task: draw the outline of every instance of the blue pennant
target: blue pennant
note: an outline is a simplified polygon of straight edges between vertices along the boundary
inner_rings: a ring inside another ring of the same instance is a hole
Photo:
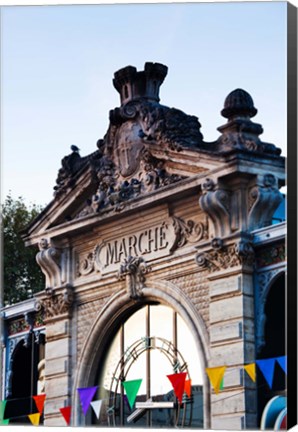
[[[275,362],[276,359],[274,358],[270,358],[268,359],[260,360],[256,360],[256,362],[262,373],[268,384],[271,390],[272,387],[274,374]]]
[[[285,356],[281,356],[283,357],[277,357],[276,359],[278,363],[286,374],[287,374],[287,357]]]

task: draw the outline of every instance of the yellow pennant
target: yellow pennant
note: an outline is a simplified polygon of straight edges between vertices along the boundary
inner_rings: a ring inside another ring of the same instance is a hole
[[[220,389],[223,378],[226,368],[226,366],[222,366],[220,367],[216,367],[206,368],[206,371],[210,381],[213,387],[216,394],[218,394]]]
[[[39,425],[40,419],[41,414],[39,413],[34,413],[36,414],[32,414],[28,415],[28,417],[30,420],[32,424],[32,425],[37,426]]]
[[[244,368],[250,377],[253,381],[254,383],[256,380],[256,368],[255,363],[251,363],[251,364],[244,365]]]

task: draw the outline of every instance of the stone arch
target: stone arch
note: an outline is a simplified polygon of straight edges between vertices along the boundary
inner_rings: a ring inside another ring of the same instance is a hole
[[[79,403],[76,389],[80,387],[87,387],[93,385],[98,365],[97,360],[103,353],[103,349],[110,339],[109,335],[127,314],[131,314],[137,310],[146,303],[152,301],[158,301],[173,308],[183,319],[192,333],[196,342],[196,350],[199,356],[201,364],[203,368],[207,367],[210,357],[209,348],[209,335],[202,319],[192,303],[176,285],[170,282],[158,280],[160,281],[148,281],[142,291],[142,301],[136,301],[131,299],[125,289],[120,290],[110,298],[98,315],[87,336],[86,341],[81,351],[81,355],[78,364],[79,365],[74,384],[72,396],[73,404],[73,424],[78,426],[79,418]],[[204,428],[210,428],[210,397],[208,377],[203,372],[204,398]]]

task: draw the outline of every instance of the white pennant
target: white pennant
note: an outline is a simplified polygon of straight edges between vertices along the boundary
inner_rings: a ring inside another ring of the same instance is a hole
[[[92,402],[91,401],[91,405],[97,418],[99,419],[102,403],[102,400],[97,400]]]

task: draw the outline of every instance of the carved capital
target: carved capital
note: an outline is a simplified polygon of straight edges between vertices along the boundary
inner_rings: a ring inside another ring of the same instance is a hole
[[[144,259],[140,257],[133,257],[129,256],[121,265],[118,274],[118,279],[121,280],[126,279],[126,287],[127,291],[131,298],[137,300],[141,298],[143,294],[142,290],[144,286],[145,278],[146,274],[151,271],[151,267],[147,266],[147,265]]]
[[[200,253],[197,254],[195,258],[197,265],[202,269],[206,268],[211,272],[218,271],[229,268],[237,266],[250,266],[250,267],[254,264],[255,256],[254,250],[250,242],[243,239],[236,243],[227,246],[223,246],[221,241],[219,242],[220,239],[216,239],[215,247],[212,251]]]
[[[214,230],[214,235],[217,237],[222,237],[226,235],[230,234],[231,230],[230,215],[230,196],[229,192],[225,190],[220,188],[216,185],[212,179],[207,178],[202,185],[202,194],[199,200],[199,204],[202,209],[209,217],[213,224]]]
[[[65,314],[69,314],[71,311],[71,307],[73,303],[74,299],[74,295],[73,288],[70,284],[67,284],[62,291],[56,292],[51,288],[46,289],[46,296],[36,302],[36,308],[39,309],[43,308],[45,316],[45,319],[49,319]]]
[[[249,189],[248,194],[248,206],[249,210],[248,217],[248,226],[249,230],[257,229],[271,224],[271,221],[274,213],[283,198],[282,194],[278,191],[278,182],[275,176],[269,173],[268,173],[258,179],[258,183]]]
[[[47,239],[43,238],[39,243],[39,247],[40,251],[36,254],[36,260],[42,271],[46,277],[46,287],[56,287],[61,285],[61,269],[60,262],[61,252],[58,248],[53,247]]]

